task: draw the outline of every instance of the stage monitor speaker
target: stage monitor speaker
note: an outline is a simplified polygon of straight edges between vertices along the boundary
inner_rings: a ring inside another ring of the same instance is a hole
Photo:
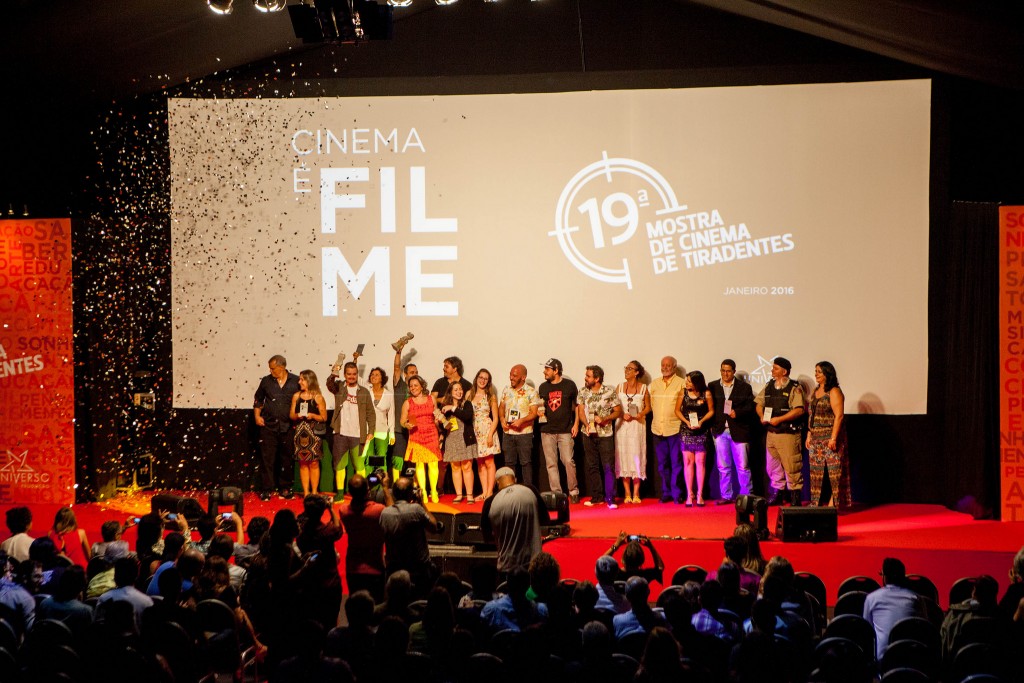
[[[553,521],[549,518],[546,522],[542,519],[541,526],[561,525],[568,524],[570,517],[570,512],[569,499],[567,495],[561,492],[546,491],[540,494],[548,512],[556,512],[556,519]]]
[[[455,515],[453,543],[462,545],[485,546],[489,546],[493,549],[493,544],[488,543],[484,538],[481,526],[481,514],[476,512],[462,512]]]
[[[165,512],[174,513],[178,515],[184,515],[190,526],[195,526],[199,518],[204,514],[204,510],[197,500],[172,494],[156,494],[151,499],[151,512],[158,514]],[[167,528],[176,529],[177,524],[167,524]]]
[[[441,525],[441,530],[437,532],[427,531],[426,535],[428,544],[450,544],[454,543],[455,523],[456,514],[452,513],[434,513],[434,516]]]
[[[767,501],[762,497],[751,495],[740,495],[735,501],[736,515],[736,525],[747,524],[755,528],[758,538],[762,540],[769,538],[768,527]]]
[[[210,490],[208,496],[208,503],[207,512],[212,516],[217,516],[220,506],[232,506],[234,510],[239,516],[244,518],[244,502],[243,493],[241,489],[237,487],[224,487]]]
[[[780,508],[776,528],[776,537],[785,542],[835,542],[838,538],[837,524],[838,520],[837,509],[830,507],[791,507],[789,508]]]

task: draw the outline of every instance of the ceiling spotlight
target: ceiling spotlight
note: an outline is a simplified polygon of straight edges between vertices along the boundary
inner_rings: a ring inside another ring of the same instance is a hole
[[[232,13],[233,7],[233,0],[207,0],[208,8],[215,13],[224,15]]]
[[[403,8],[408,7],[412,5],[412,0],[388,0],[388,5],[398,8]]]
[[[435,0],[435,3],[440,6],[445,6],[454,4],[459,0]]]
[[[253,5],[258,11],[266,13],[278,12],[284,10],[287,4],[286,0],[253,0]]]

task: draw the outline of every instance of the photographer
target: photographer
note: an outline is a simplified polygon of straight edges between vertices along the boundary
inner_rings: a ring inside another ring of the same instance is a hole
[[[629,536],[622,530],[617,539],[604,555],[611,556],[621,547],[625,544],[626,548],[623,553],[622,564],[620,568],[620,580],[626,580],[634,576],[641,576],[649,582],[655,581],[663,585],[664,562],[647,536],[635,534]],[[645,546],[650,552],[654,567],[643,568],[645,556],[643,550]]]
[[[345,562],[348,594],[352,595],[361,590],[367,590],[379,604],[384,598],[384,532],[379,521],[386,506],[371,499],[371,491],[380,485],[387,505],[392,504],[389,479],[383,469],[377,469],[368,478],[356,473],[349,480],[347,488],[352,500],[339,505],[339,516],[348,538],[348,543]]]
[[[410,479],[403,477],[398,479],[390,489],[386,488],[393,501],[381,514],[380,524],[384,534],[386,576],[402,569],[408,571],[414,584],[414,592],[418,597],[425,596],[429,591],[438,572],[431,561],[427,545],[426,530],[440,532],[441,526],[436,519],[422,504],[419,497],[414,494],[413,483]]]

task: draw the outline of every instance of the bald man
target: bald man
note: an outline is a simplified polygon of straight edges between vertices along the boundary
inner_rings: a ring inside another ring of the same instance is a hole
[[[541,528],[542,520],[546,525],[549,515],[540,495],[533,487],[517,484],[514,471],[506,465],[496,472],[497,493],[486,500],[481,515],[481,530],[485,538],[494,542],[497,547],[497,567],[500,572],[507,575],[515,571],[527,571],[531,561],[541,550],[542,535]]]
[[[680,485],[682,466],[680,443],[680,421],[674,412],[684,385],[684,380],[679,376],[677,362],[673,356],[666,356],[660,361],[661,376],[653,381],[649,388],[652,407],[652,416],[651,425],[657,464],[656,469],[661,489],[660,502],[670,504],[673,500],[682,501],[683,496]]]
[[[533,427],[538,411],[540,400],[536,390],[526,383],[527,369],[523,364],[516,364],[510,371],[509,380],[511,384],[502,390],[499,409],[499,416],[505,436],[502,442],[505,465],[511,468],[519,467],[521,472],[517,478],[526,485],[533,486]]]

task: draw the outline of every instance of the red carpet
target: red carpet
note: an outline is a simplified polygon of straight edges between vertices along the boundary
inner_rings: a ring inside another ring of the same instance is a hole
[[[858,573],[877,577],[883,557],[894,556],[904,560],[908,572],[928,576],[938,587],[945,608],[949,587],[960,577],[986,573],[995,577],[1004,589],[1013,556],[1024,543],[1024,523],[980,521],[937,505],[894,504],[863,510],[839,516],[839,542],[825,544],[762,542],[764,556],[783,555],[800,571],[811,571],[822,578],[828,590],[829,605],[834,602],[839,582]],[[723,556],[722,541],[735,527],[735,512],[731,506],[690,508],[648,500],[640,505],[622,505],[616,510],[575,505],[571,509],[571,537],[547,543],[544,548],[560,561],[563,577],[592,578],[595,559],[606,551],[620,531],[645,534],[652,538],[666,565],[666,582],[678,566],[695,563],[709,570],[718,566]],[[92,541],[100,540],[99,527],[107,519],[122,520],[149,512],[152,491],[120,496],[105,502],[73,506],[81,526]],[[255,495],[245,495],[245,518],[260,515],[270,518],[283,506],[301,512],[301,500],[261,502]],[[57,505],[34,505],[33,535],[41,535],[51,524]],[[479,511],[482,505],[451,504],[452,496],[446,496],[431,510],[448,512]],[[769,530],[774,530],[777,508],[769,509]],[[189,493],[205,507],[206,494]],[[343,537],[338,549],[343,553],[346,541]],[[125,539],[135,541],[131,529]]]

